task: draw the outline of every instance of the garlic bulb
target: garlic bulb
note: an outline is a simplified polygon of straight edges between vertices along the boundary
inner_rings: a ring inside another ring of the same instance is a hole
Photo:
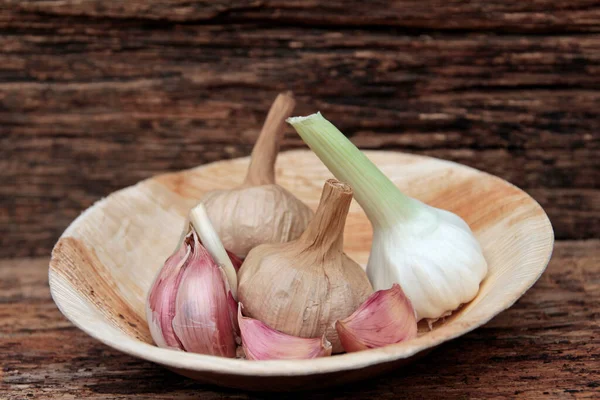
[[[343,320],[337,321],[335,326],[344,350],[350,352],[380,347],[411,339],[417,337],[417,324],[415,312],[410,302],[398,284],[394,284],[391,289],[377,291],[370,296],[352,315]]]
[[[345,318],[354,312],[373,290],[363,269],[343,252],[343,231],[352,196],[351,187],[332,179],[325,183],[318,209],[304,233],[297,239],[287,243],[265,244],[252,249],[245,260],[239,272],[238,297],[245,307],[245,314],[261,321],[272,328],[287,334],[307,338],[315,338],[324,334],[333,347],[334,354],[343,350],[333,323],[337,320]]]
[[[473,299],[479,291],[479,285],[487,273],[487,264],[480,247],[467,224],[456,215],[446,211],[430,207],[429,211],[433,216],[423,220],[422,226],[416,221],[375,231],[367,271],[374,286],[380,288],[389,286],[390,282],[397,282],[401,284],[410,299],[414,301],[419,319],[425,318],[434,320],[447,315],[451,311]]]
[[[388,289],[395,283],[399,284],[412,303],[419,319],[438,319],[462,304],[470,301],[477,295],[480,283],[487,274],[487,264],[479,244],[465,221],[450,212],[432,207],[405,195],[362,153],[331,123],[318,113],[305,117],[288,118],[288,121],[335,176],[353,187],[357,201],[361,205],[373,226],[373,241],[367,271],[369,277],[376,290]]]
[[[152,337],[157,346],[179,350],[228,357],[236,357],[237,305],[230,288],[237,286],[234,266],[215,234],[201,206],[191,212],[191,220],[194,227],[183,239],[175,253],[169,257],[158,274],[149,293],[146,306],[147,319]],[[207,248],[202,245],[197,231],[202,232],[201,236],[207,243]],[[234,285],[230,286],[230,279],[234,279]],[[212,254],[206,249],[217,251]]]
[[[324,335],[318,338],[302,338],[288,335],[273,329],[262,322],[242,315],[243,304],[239,303],[238,319],[244,352],[247,359],[252,360],[291,359],[309,359],[321,357],[330,356],[332,351],[331,343],[328,342]]]
[[[206,194],[201,200],[205,207],[217,233],[226,248],[243,259],[252,248],[264,243],[283,243],[297,238],[304,230],[313,214],[311,209],[284,188],[276,184],[274,166],[278,151],[280,137],[285,127],[285,118],[291,115],[296,102],[290,92],[278,95],[270,110],[258,140],[253,149],[247,175],[242,185],[234,189],[213,191]]]

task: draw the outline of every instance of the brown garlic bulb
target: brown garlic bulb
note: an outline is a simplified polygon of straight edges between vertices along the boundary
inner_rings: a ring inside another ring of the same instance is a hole
[[[220,190],[207,193],[201,200],[225,248],[243,259],[253,247],[266,243],[283,243],[295,239],[301,235],[313,214],[312,210],[288,191],[275,183],[275,172],[274,167],[279,147],[279,140],[285,128],[285,119],[291,115],[295,105],[295,101],[290,91],[278,95],[269,112],[259,137],[253,149],[247,175],[241,186],[230,190]]]
[[[287,334],[307,338],[319,337],[324,334],[333,347],[333,353],[343,352],[334,323],[351,315],[369,296],[373,290],[364,270],[343,252],[343,233],[345,222],[352,198],[352,189],[347,184],[331,179],[325,183],[317,212],[305,231],[298,239],[287,243],[261,245],[251,250],[238,272],[238,298],[244,305],[244,312],[247,316],[260,320],[272,328]]]

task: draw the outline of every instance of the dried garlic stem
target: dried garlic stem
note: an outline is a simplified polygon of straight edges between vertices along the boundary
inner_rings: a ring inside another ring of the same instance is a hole
[[[312,248],[320,251],[324,254],[332,250],[342,251],[343,247],[343,233],[346,219],[353,196],[353,192],[350,186],[335,179],[330,179],[325,182],[317,212],[300,238],[300,241],[304,242]]]
[[[243,186],[255,186],[266,185],[275,183],[275,171],[274,167],[279,148],[280,137],[285,129],[285,120],[290,117],[295,106],[295,101],[292,92],[286,92],[278,95],[271,107],[261,131],[260,135],[251,153],[251,160]]]

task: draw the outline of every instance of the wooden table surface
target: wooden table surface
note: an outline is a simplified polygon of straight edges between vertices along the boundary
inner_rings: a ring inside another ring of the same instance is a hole
[[[524,398],[544,397],[559,398],[597,398],[600,393],[599,358],[600,263],[599,240],[585,242],[565,241],[557,243],[553,258],[547,270],[535,286],[516,304],[483,327],[440,347],[421,361],[383,377],[339,388],[311,393],[310,398],[390,399],[395,398],[483,398],[520,396]],[[54,306],[49,293],[47,278],[47,258],[3,260],[0,264],[0,359],[2,363],[2,389],[0,397],[4,399],[46,398],[50,399],[67,398],[158,398],[163,399],[186,398],[307,398],[308,394],[250,394],[201,384],[179,376],[151,363],[139,360],[118,352],[96,341],[69,323]]]
[[[443,346],[418,363],[379,379],[314,394],[310,398],[490,398],[497,397],[600,398],[600,117],[600,3],[596,0],[444,0],[326,0],[252,0],[248,2],[168,0],[0,0],[0,398],[199,398],[306,397],[247,394],[199,384],[142,361],[123,355],[89,338],[64,319],[50,299],[47,278],[48,257],[53,244],[72,219],[99,198],[152,175],[222,159],[248,155],[275,93],[289,89],[296,93],[298,115],[320,110],[362,148],[398,150],[456,161],[497,175],[528,191],[547,210],[558,240],[548,271],[517,304],[480,329]],[[283,142],[284,150],[304,146],[290,129]]]

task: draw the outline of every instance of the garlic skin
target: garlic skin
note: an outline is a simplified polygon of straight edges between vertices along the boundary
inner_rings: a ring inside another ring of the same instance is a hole
[[[245,257],[252,248],[265,243],[283,243],[298,238],[302,233],[313,215],[312,210],[284,188],[276,184],[251,186],[229,190],[209,192],[203,197],[202,201],[225,247],[238,256]]]
[[[487,273],[487,264],[478,242],[465,222],[455,215],[443,210],[424,205],[435,218],[424,224],[418,221],[400,223],[393,226],[374,230],[373,242],[367,268],[367,273],[375,289],[389,288],[391,282],[399,282],[407,296],[412,300],[419,320],[425,318],[434,320],[444,316],[448,312],[473,299],[479,291],[479,285]]]
[[[242,345],[246,358],[250,360],[262,360],[285,359],[289,360],[298,359],[309,359],[321,357],[330,356],[332,352],[332,347],[323,334],[320,338],[302,338],[288,335],[271,328],[262,322],[242,315],[243,304],[239,302],[238,319],[242,340]]]
[[[343,348],[348,352],[358,351],[381,347],[417,337],[417,322],[415,312],[410,301],[405,295],[398,284],[394,284],[391,289],[378,291],[373,294],[348,318],[336,322],[336,329],[339,335]]]
[[[383,173],[332,124],[317,112],[306,117],[294,117],[287,120],[296,130],[302,138],[335,176],[353,187],[356,199],[363,209],[373,226],[373,241],[367,269],[367,274],[376,290],[388,289],[395,283],[399,284],[411,301],[417,313],[418,319],[439,319],[463,304],[471,301],[478,293],[480,284],[487,274],[488,267],[480,246],[466,222],[453,213],[432,207],[403,194]]]
[[[285,119],[291,115],[295,105],[295,101],[290,91],[278,95],[269,112],[259,137],[253,149],[247,175],[244,181],[239,187],[229,190],[209,191],[200,201],[204,205],[218,235],[226,248],[243,259],[253,247],[266,243],[282,243],[295,239],[301,235],[313,214],[312,210],[288,191],[275,183],[275,164],[279,147],[279,142],[285,128]]]
[[[235,358],[237,330],[237,303],[233,297],[225,271],[212,257],[200,242],[195,230],[191,230],[183,239],[175,253],[169,257],[155,279],[148,296],[146,304],[146,315],[152,338],[158,347]]]
[[[348,317],[372,292],[372,287],[363,269],[343,252],[343,231],[352,196],[352,189],[347,185],[332,179],[325,183],[318,210],[304,233],[297,239],[288,243],[268,244],[261,245],[251,250],[240,269],[238,293],[239,300],[245,305],[245,315],[259,320],[271,327],[286,334],[306,338],[315,338],[324,334],[336,353],[343,351],[334,326],[334,321]]]

